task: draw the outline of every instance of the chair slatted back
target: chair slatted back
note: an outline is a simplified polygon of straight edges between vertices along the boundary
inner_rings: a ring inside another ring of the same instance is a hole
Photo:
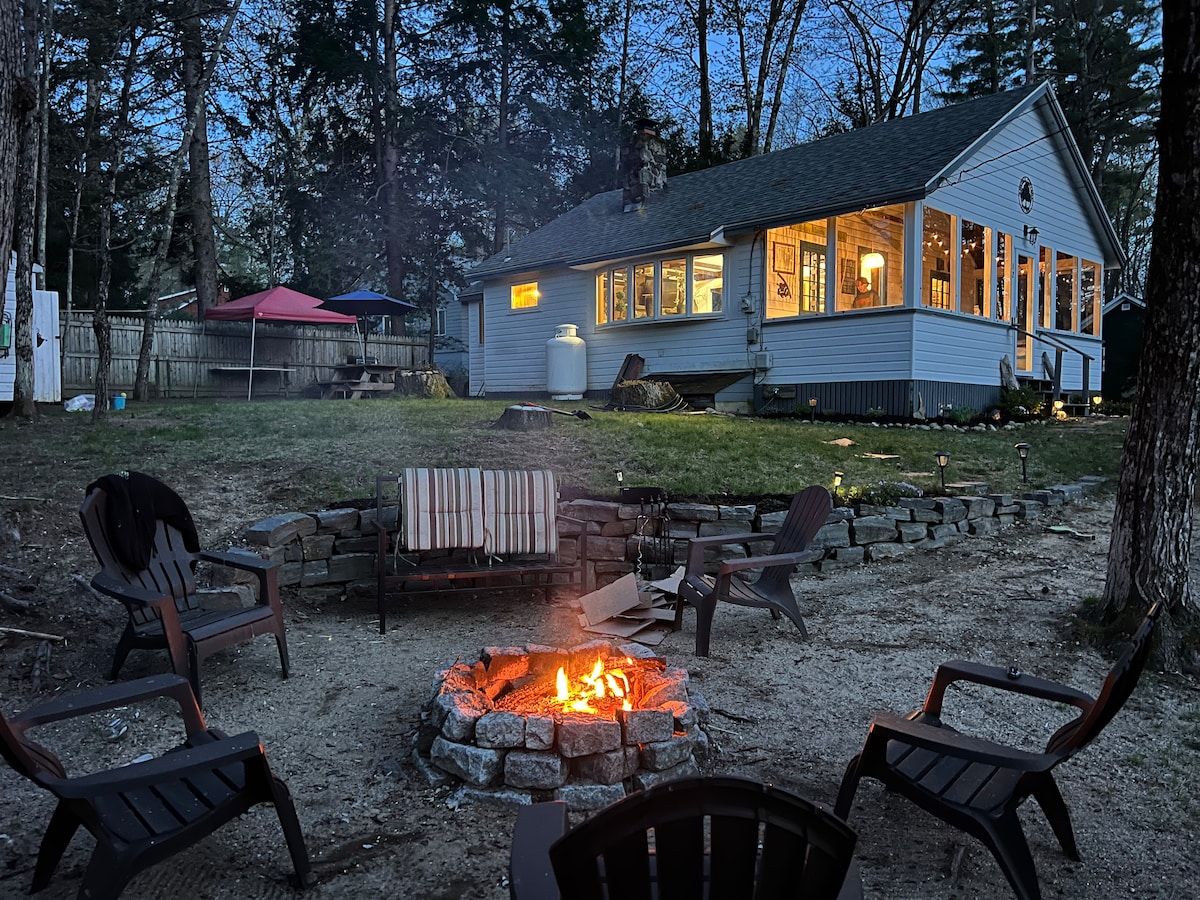
[[[182,534],[176,528],[167,525],[161,520],[157,521],[151,558],[146,570],[133,570],[121,561],[113,546],[108,527],[106,491],[96,488],[87,495],[80,509],[80,515],[86,535],[96,557],[100,561],[103,573],[130,586],[174,597],[177,608],[181,613],[199,607],[196,598],[197,588],[194,577],[195,555],[186,548]],[[142,624],[155,614],[135,605],[127,607],[136,623]]]
[[[557,524],[557,490],[554,472],[550,470],[482,470],[484,550],[486,554],[557,554],[558,545]]]
[[[1046,752],[1062,754],[1064,759],[1069,757],[1092,741],[1121,709],[1137,685],[1151,650],[1154,625],[1163,605],[1163,601],[1156,601],[1148,611],[1129,643],[1108,674],[1090,711],[1060,728],[1048,741]]]
[[[600,898],[686,900],[702,897],[837,897],[851,863],[856,836],[844,822],[822,807],[774,786],[738,777],[701,777],[668,782],[630,796],[573,829],[551,847],[550,856],[562,896],[587,900]]]
[[[483,547],[484,537],[482,502],[482,476],[479,468],[405,468],[400,478],[402,521],[406,549],[412,551],[451,549],[477,549]]]
[[[788,513],[776,537],[770,554],[799,553],[808,547],[819,530],[826,522],[833,507],[831,493],[821,485],[812,485],[793,496]],[[765,568],[755,583],[756,587],[769,593],[789,588],[790,577],[795,567],[790,565]]]

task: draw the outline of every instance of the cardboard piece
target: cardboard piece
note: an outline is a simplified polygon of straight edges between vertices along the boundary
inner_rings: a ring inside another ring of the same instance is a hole
[[[581,619],[586,619],[586,625],[593,625],[638,606],[640,602],[635,575],[630,573],[613,582],[594,591],[580,598],[580,604],[582,611]]]

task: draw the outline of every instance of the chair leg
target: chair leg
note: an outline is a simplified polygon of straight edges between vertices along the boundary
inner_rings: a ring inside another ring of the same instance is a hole
[[[59,803],[54,810],[49,825],[40,845],[30,892],[37,892],[48,886],[54,872],[64,853],[80,824],[79,820],[63,803]]]
[[[1035,864],[1015,809],[1010,809],[996,819],[992,819],[985,827],[985,841],[1008,880],[1019,900],[1042,900]]]
[[[131,861],[121,854],[112,852],[112,848],[98,845],[90,860],[75,900],[117,900],[134,872]]]
[[[282,677],[286,679],[289,675],[289,657],[285,634],[283,632],[281,623],[279,630],[276,632],[275,637],[281,662]]]
[[[861,753],[852,758],[847,767],[840,786],[834,809],[835,814],[845,821],[848,817],[861,775],[859,769],[862,754]]]
[[[701,597],[696,601],[697,615],[696,655],[702,657],[709,657],[711,628],[717,605],[717,600],[713,594],[708,594]]]
[[[199,672],[199,653],[195,642],[189,639],[187,645],[187,671],[186,676],[190,683],[198,705],[201,706],[201,688]]]
[[[272,798],[285,838],[296,875],[299,888],[306,888],[316,884],[316,877],[312,872],[309,858],[295,808],[286,784],[273,776],[268,776],[270,780]]]
[[[780,613],[787,616],[797,627],[800,632],[803,639],[808,640],[809,636],[805,625],[797,604],[794,599],[790,601],[783,599],[776,599],[772,601],[771,610],[774,617],[778,618]]]
[[[1081,859],[1074,834],[1068,809],[1057,785],[1052,777],[1048,777],[1032,794],[1043,810],[1065,854],[1070,858],[1077,861]]]
[[[133,647],[134,641],[134,635],[128,622],[115,649],[112,666],[108,680],[116,681],[119,675],[119,672],[127,658],[129,653]]]

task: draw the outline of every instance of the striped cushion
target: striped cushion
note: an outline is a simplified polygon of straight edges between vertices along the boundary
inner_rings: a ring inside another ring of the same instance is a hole
[[[403,524],[407,549],[412,551],[425,550],[482,547],[484,538],[481,470],[474,468],[406,468],[402,476]]]
[[[484,520],[484,550],[490,554],[535,553],[557,553],[556,503],[557,497],[554,472],[548,470],[516,471],[484,470],[482,474],[485,505]]]

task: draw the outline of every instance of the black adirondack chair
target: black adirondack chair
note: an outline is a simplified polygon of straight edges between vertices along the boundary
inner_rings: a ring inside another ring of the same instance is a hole
[[[1161,605],[1155,603],[1137,629],[1130,644],[1108,674],[1096,699],[1060,684],[1016,671],[955,660],[939,666],[923,708],[906,718],[881,713],[872,722],[863,749],[848,765],[836,804],[837,815],[847,818],[860,778],[873,777],[936,816],[982,841],[991,851],[1020,899],[1035,900],[1041,896],[1034,861],[1016,812],[1021,803],[1032,796],[1041,807],[1068,858],[1080,859],[1067,807],[1053,776],[1054,768],[1090,743],[1121,708],[1137,684],[1150,649],[1153,627]],[[1077,707],[1081,713],[1052,734],[1043,753],[1029,752],[960,733],[941,722],[944,692],[955,681],[966,681]]]
[[[143,556],[132,563],[130,551],[122,549],[129,537],[117,535],[109,509],[108,491],[94,484],[79,510],[84,529],[101,569],[92,580],[92,587],[122,602],[129,615],[115,651],[110,677],[115,681],[131,649],[167,649],[174,672],[188,676],[197,699],[201,696],[199,661],[216,651],[267,634],[275,635],[284,678],[288,676],[288,651],[278,585],[278,564],[244,552],[191,550],[180,527],[157,516],[153,522],[151,546],[137,549]],[[252,572],[258,580],[258,600],[254,606],[234,609],[205,609],[199,602],[194,570],[199,560]],[[146,528],[146,539],[150,539],[149,515],[137,524]],[[170,491],[186,516],[186,506]]]
[[[39,706],[9,719],[0,714],[0,749],[9,766],[59,798],[38,852],[31,892],[45,889],[71,840],[81,825],[95,837],[96,845],[77,895],[92,900],[117,898],[133,875],[203,838],[258,803],[273,803],[284,833],[299,887],[308,887],[314,880],[295,809],[286,785],[272,774],[257,735],[252,732],[230,737],[217,730],[209,730],[186,680],[176,674],[164,674],[76,693]],[[58,757],[25,734],[32,728],[163,696],[178,702],[187,737],[180,747],[156,758],[92,774],[69,777]]]
[[[697,608],[696,655],[709,656],[711,628],[718,602],[724,601],[744,606],[770,609],[773,616],[786,615],[797,627],[804,638],[809,637],[789,581],[797,565],[819,558],[820,551],[809,550],[809,545],[832,511],[832,496],[823,486],[810,486],[794,496],[783,524],[777,533],[757,532],[694,538],[689,540],[685,572],[678,589],[680,598]],[[704,574],[705,552],[710,547],[730,544],[746,544],[747,558],[721,561],[715,577]],[[772,542],[768,555],[750,556],[750,543]],[[762,569],[755,580],[750,583],[734,576],[734,572]]]
[[[745,778],[709,776],[668,781],[627,797],[567,832],[565,803],[559,801],[521,807],[515,827],[510,864],[510,893],[514,900],[599,900],[605,896],[625,900],[699,900],[703,898],[861,898],[861,880],[853,860],[855,832],[825,808],[785,790]]]

